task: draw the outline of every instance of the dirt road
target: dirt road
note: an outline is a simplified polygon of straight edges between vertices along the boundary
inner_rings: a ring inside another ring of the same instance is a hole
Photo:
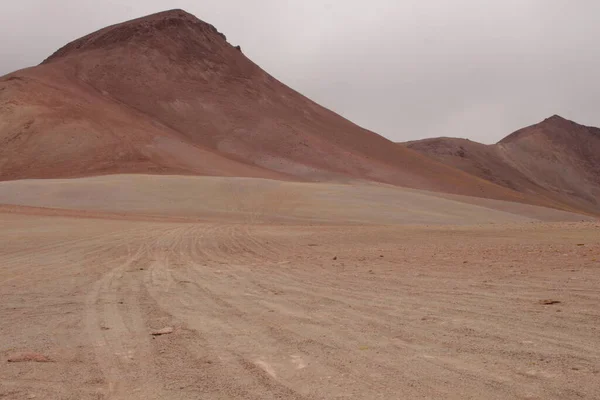
[[[334,398],[557,399],[600,398],[600,247],[597,223],[490,225],[486,227],[440,227],[183,223],[130,221],[0,214],[0,321],[0,398],[89,399],[330,399]],[[52,362],[7,363],[8,359],[26,351],[46,355]],[[171,334],[152,336],[152,331],[173,327]],[[541,304],[546,300],[561,303]]]

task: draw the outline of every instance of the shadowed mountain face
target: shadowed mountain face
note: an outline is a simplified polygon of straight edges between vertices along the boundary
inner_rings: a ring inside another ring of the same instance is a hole
[[[494,145],[486,145],[464,139],[446,138],[428,139],[404,143],[405,147],[415,150],[436,160],[502,186],[551,201],[556,201],[574,209],[583,210],[596,214],[600,213],[600,129],[580,125],[555,115],[538,124],[525,128],[513,133]]]
[[[359,127],[315,103],[276,80],[252,62],[212,26],[181,10],[174,10],[111,26],[70,43],[57,51],[39,66],[15,72],[0,79],[0,179],[68,177],[109,173],[167,173],[201,175],[240,176],[312,181],[368,180],[424,189],[534,203],[536,200],[447,166]]]

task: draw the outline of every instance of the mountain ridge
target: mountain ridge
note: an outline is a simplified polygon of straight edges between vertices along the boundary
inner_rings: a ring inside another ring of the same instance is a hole
[[[116,44],[126,42],[130,40],[143,38],[164,30],[170,26],[177,26],[182,27],[186,25],[197,29],[208,36],[212,35],[216,35],[227,42],[226,36],[217,30],[216,27],[197,18],[191,14],[181,9],[173,9],[111,25],[72,41],[59,49],[43,61],[42,64],[47,64],[59,58],[66,57],[75,53],[109,47]]]
[[[487,145],[464,139],[441,137],[407,142],[401,144],[422,154],[481,178],[522,193],[531,193],[597,214],[600,212],[600,129],[581,125],[557,115],[554,115],[538,123],[513,132],[495,144]]]

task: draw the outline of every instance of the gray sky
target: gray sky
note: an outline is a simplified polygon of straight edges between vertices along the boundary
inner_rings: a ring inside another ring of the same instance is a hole
[[[397,141],[437,136],[456,136],[491,143],[519,128],[557,114],[587,125],[600,126],[600,23],[600,1],[594,0],[278,0],[30,0],[2,1],[0,5],[0,75],[38,63],[67,42],[105,26],[166,9],[181,8],[214,25],[235,45],[240,44],[245,54],[275,77],[314,100],[365,127]]]

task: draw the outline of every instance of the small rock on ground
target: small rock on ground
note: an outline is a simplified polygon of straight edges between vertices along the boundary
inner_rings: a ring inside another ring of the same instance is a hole
[[[17,353],[10,356],[7,361],[11,363],[24,362],[53,362],[50,358],[42,354],[33,352],[29,352],[25,353]]]
[[[170,327],[166,327],[159,330],[156,330],[151,332],[151,335],[156,336],[158,336],[170,334],[174,332],[174,328]]]
[[[540,300],[540,304],[545,305],[549,305],[560,304],[561,302],[561,301],[549,299],[544,299],[546,300]]]

